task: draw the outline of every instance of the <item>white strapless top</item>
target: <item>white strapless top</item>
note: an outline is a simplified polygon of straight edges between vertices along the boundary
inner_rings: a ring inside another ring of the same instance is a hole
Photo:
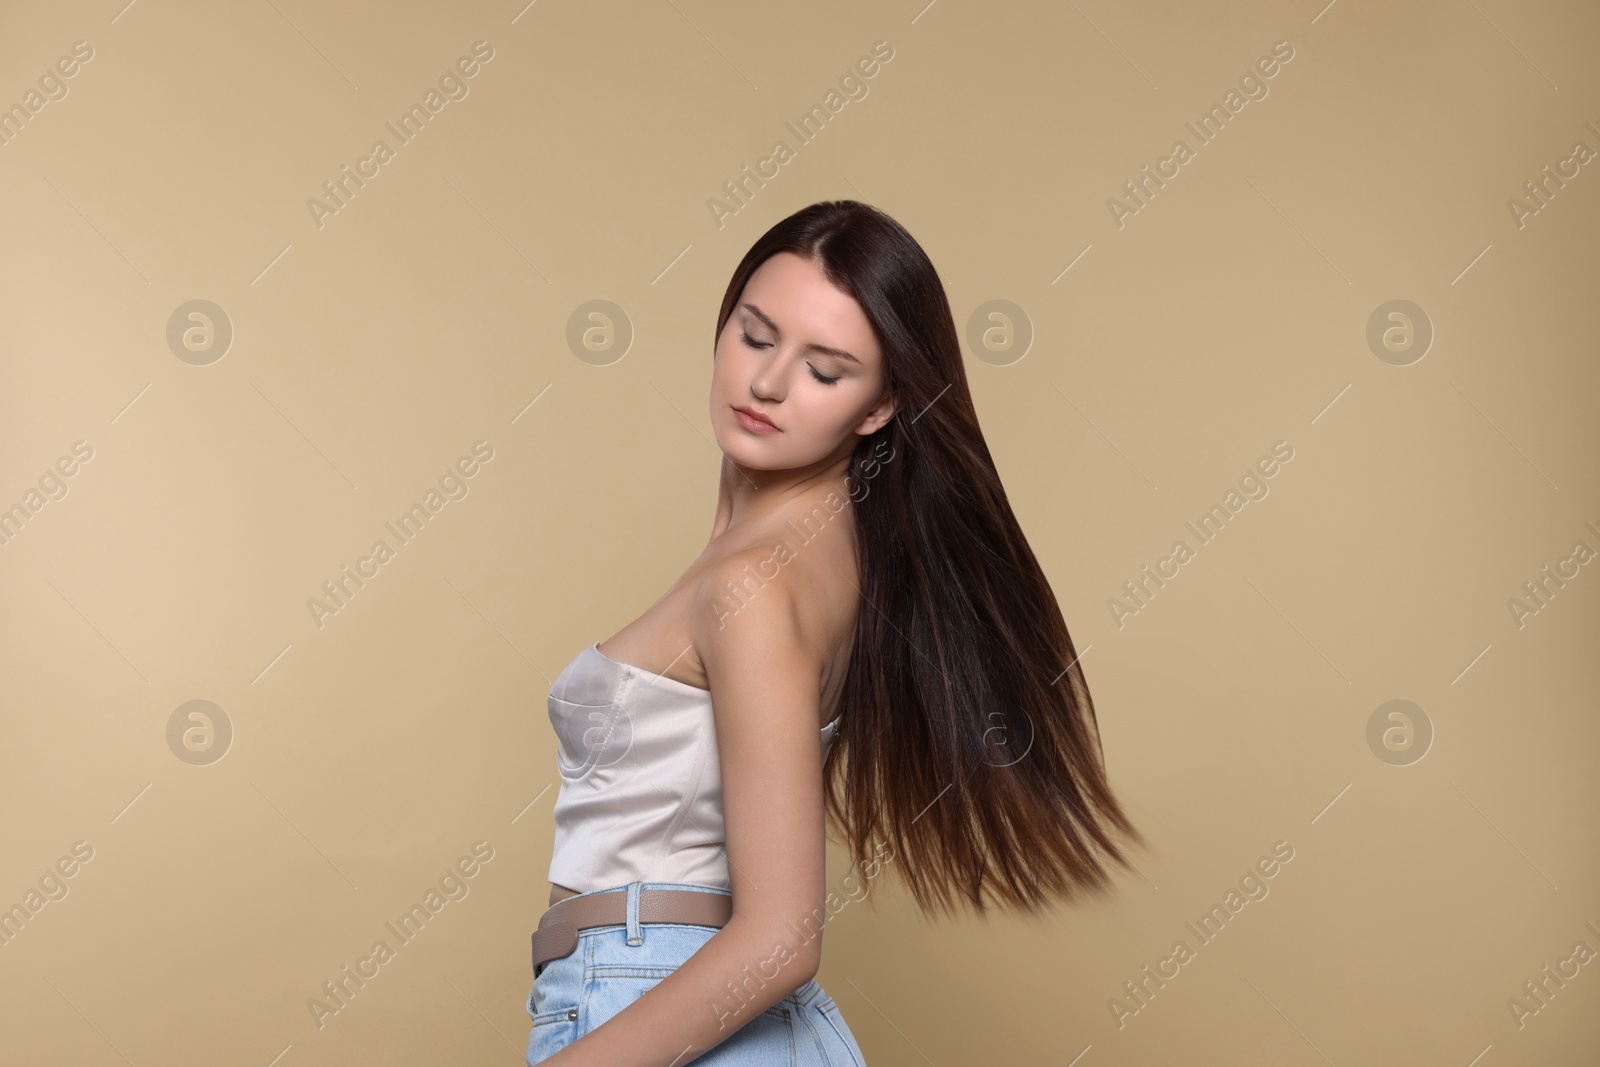
[[[709,691],[608,658],[595,643],[583,650],[559,675],[548,694],[548,714],[557,737],[560,790],[554,806],[554,846],[548,881],[582,892],[621,886],[634,881],[685,882],[731,889],[726,856],[721,774]],[[824,756],[837,733],[837,717],[821,730]]]

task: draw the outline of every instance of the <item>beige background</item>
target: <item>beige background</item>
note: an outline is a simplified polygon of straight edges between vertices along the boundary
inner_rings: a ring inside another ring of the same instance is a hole
[[[0,150],[4,380],[0,504],[28,517],[0,548],[4,621],[1,906],[21,904],[78,841],[93,854],[0,950],[6,1062],[75,1064],[517,1064],[527,1035],[528,937],[547,893],[555,756],[543,696],[565,662],[645,609],[705,543],[719,465],[705,410],[715,309],[733,265],[770,223],[819,198],[858,197],[888,210],[923,243],[944,277],[961,332],[1003,299],[1030,348],[967,346],[970,385],[1005,485],[1084,653],[1115,784],[1154,843],[1112,898],[1039,917],[925,923],[890,878],[831,924],[821,976],[874,1064],[1589,1064],[1600,1042],[1600,960],[1560,962],[1600,948],[1595,640],[1600,577],[1592,560],[1520,626],[1510,604],[1545,567],[1600,549],[1594,316],[1600,161],[1587,163],[1520,229],[1506,202],[1583,143],[1600,151],[1600,12],[1587,3],[852,4],[767,9],[731,3],[217,4],[111,3],[8,6],[0,36],[0,104],[21,103],[78,40],[94,53]],[[319,1029],[307,1003],[481,840],[494,852],[424,930]],[[408,145],[385,130],[480,40],[494,53]],[[1188,930],[1281,840],[1295,854],[1211,944]],[[894,54],[810,144],[787,129],[881,40]],[[1186,130],[1282,40],[1294,54],[1209,145]],[[1280,441],[1294,454],[1209,545],[1187,530]],[[478,440],[493,454],[408,545],[383,526],[426,497]],[[1430,348],[1379,359],[1367,322],[1394,299],[1413,301],[1434,330]],[[1196,156],[1120,228],[1106,203],[1182,137]],[[591,299],[614,302],[633,337],[626,353],[573,350],[568,322]],[[1433,739],[1383,760],[1367,740],[1373,713],[1397,698],[1415,703]],[[395,156],[320,228],[306,203],[382,137]],[[782,139],[794,157],[719,229],[707,202]],[[397,551],[344,607],[318,624],[307,604],[382,537]],[[168,324],[191,300],[214,302],[233,340],[179,359]],[[1120,625],[1109,603],[1182,538],[1198,551],[1154,597]],[[185,762],[168,726],[191,700],[213,702],[232,729]],[[1182,939],[1194,956],[1120,1027],[1111,1002]],[[1509,1003],[1548,965],[1579,971],[1520,1027]]]

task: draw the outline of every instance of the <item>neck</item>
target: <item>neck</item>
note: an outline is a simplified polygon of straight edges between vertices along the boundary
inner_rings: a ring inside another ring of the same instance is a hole
[[[711,536],[712,542],[727,533],[735,533],[761,525],[795,502],[825,496],[830,490],[845,496],[852,449],[807,467],[778,470],[763,470],[743,466],[724,454],[719,479],[718,503]]]

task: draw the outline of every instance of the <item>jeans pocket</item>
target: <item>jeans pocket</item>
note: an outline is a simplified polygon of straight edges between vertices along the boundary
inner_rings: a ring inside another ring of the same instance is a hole
[[[751,1016],[747,1011],[735,1014],[725,1019],[726,1026],[738,1026],[734,1033],[694,1061],[696,1067],[703,1063],[709,1067],[796,1067],[800,1064],[798,1040],[803,1032],[792,1008],[779,1003]]]
[[[582,1007],[592,1029],[596,1028],[625,1009],[676,970],[675,966],[642,965],[634,966],[600,965],[587,969],[582,998]]]
[[[831,996],[823,995],[815,1004],[826,1023],[844,1046],[850,1059],[850,1067],[865,1067],[864,1055],[836,1003]]]
[[[531,1019],[543,1015],[549,1016],[553,1012],[540,1008],[541,1001],[549,1001],[552,996],[561,997],[560,990],[550,990],[553,977],[542,977],[542,972],[536,970],[535,976],[525,1003],[525,1011]],[[546,970],[555,961],[550,961],[543,965]],[[547,1006],[553,1008],[553,1004]]]
[[[693,1059],[697,1067],[797,1067],[796,1020],[790,1007],[778,1004],[757,1012],[731,1004],[721,1004],[723,1025],[732,1033],[719,1044]],[[626,1009],[676,970],[676,966],[650,965],[602,965],[588,969],[581,1004],[585,1026],[592,1030]]]
[[[531,1026],[526,1055],[526,1063],[532,1067],[574,1042],[578,1036],[578,1007],[574,1005],[532,1015]]]

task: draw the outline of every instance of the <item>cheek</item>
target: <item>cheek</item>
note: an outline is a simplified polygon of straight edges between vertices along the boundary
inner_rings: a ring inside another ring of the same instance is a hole
[[[737,383],[747,381],[751,370],[748,350],[735,339],[725,339],[714,349],[714,377],[725,383]]]
[[[860,422],[862,399],[844,391],[842,381],[839,385],[830,387],[818,385],[815,389],[807,389],[803,397],[792,397],[784,403],[788,407],[791,400],[801,401],[792,407],[791,420],[798,423],[807,442],[831,444],[854,428]]]
[[[714,354],[714,363],[712,371],[713,390],[719,393],[726,393],[732,388],[738,372],[736,357],[733,353],[726,351],[719,347]]]

